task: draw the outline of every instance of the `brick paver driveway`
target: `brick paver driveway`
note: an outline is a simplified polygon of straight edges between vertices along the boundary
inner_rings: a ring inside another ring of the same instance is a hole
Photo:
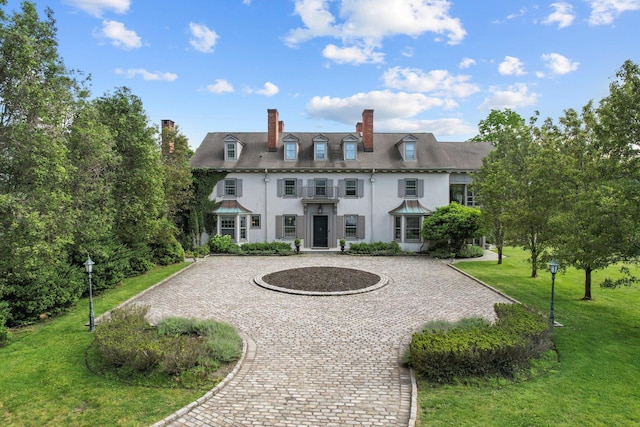
[[[242,365],[233,378],[210,398],[186,413],[166,421],[169,425],[192,426],[308,426],[408,426],[411,414],[411,380],[409,371],[400,364],[401,354],[412,333],[427,321],[437,319],[456,320],[463,317],[478,316],[493,318],[493,303],[509,300],[449,268],[441,262],[421,257],[361,257],[326,255],[305,255],[292,257],[209,257],[168,281],[135,299],[135,303],[150,305],[150,320],[155,322],[168,315],[218,319],[235,325],[250,345]],[[346,296],[301,296],[270,291],[252,284],[252,277],[284,269],[306,266],[330,266],[356,268],[387,276],[391,279],[386,286],[376,291]]]

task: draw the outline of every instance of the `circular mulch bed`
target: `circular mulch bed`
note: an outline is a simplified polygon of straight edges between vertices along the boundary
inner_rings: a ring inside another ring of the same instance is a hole
[[[296,293],[316,295],[329,294],[343,294],[354,293],[369,289],[378,288],[387,283],[387,279],[373,273],[355,269],[336,267],[301,267],[272,273],[253,279],[258,285],[271,289],[284,291],[289,290]]]

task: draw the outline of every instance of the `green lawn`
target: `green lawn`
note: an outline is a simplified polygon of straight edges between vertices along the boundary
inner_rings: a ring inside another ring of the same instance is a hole
[[[548,426],[621,426],[640,425],[640,285],[612,290],[599,288],[599,284],[606,276],[617,277],[617,268],[594,273],[593,301],[581,301],[584,291],[584,272],[571,269],[556,276],[555,319],[565,326],[554,330],[554,340],[561,360],[554,370],[528,381],[517,383],[495,382],[491,385],[479,386],[434,386],[425,382],[419,382],[419,426]],[[541,271],[536,279],[529,278],[530,270],[524,251],[509,248],[502,265],[492,262],[469,262],[457,264],[459,268],[526,304],[534,306],[545,313],[549,311],[551,276],[547,271]],[[640,276],[640,268],[631,267],[632,274]]]
[[[50,320],[14,333],[12,343],[0,350],[0,424],[4,426],[103,426],[110,425],[129,426],[150,425],[200,397],[203,391],[134,387],[112,382],[94,375],[86,369],[84,353],[94,337],[84,325],[88,322],[88,299],[82,299],[77,306],[65,314]],[[157,268],[140,277],[128,279],[120,286],[94,298],[96,317],[189,264],[184,263],[166,267]]]

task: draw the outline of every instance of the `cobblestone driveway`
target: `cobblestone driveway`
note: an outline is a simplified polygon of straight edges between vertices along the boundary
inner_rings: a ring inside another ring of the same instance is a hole
[[[412,333],[427,321],[437,319],[453,320],[471,316],[493,317],[493,303],[509,300],[449,268],[441,262],[421,257],[359,257],[328,255],[305,255],[292,257],[209,257],[168,281],[135,299],[135,303],[150,305],[151,322],[170,315],[215,319],[232,323],[248,340],[249,346],[244,362],[233,378],[209,399],[179,417],[175,417],[167,424],[178,426],[349,426],[408,426],[411,414],[411,380],[409,371],[400,364],[401,354]],[[305,266],[330,266],[355,268],[389,276],[389,284],[377,291],[347,296],[299,296],[270,291],[250,283],[253,277],[284,269]]]

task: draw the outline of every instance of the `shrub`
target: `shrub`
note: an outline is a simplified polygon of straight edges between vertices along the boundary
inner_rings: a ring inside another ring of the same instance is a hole
[[[275,241],[273,242],[267,242],[245,243],[239,247],[240,253],[247,254],[270,255],[274,254],[283,255],[287,255],[291,254],[292,250],[290,243],[286,242],[281,242]]]
[[[444,259],[455,258],[456,254],[454,249],[448,246],[444,247],[438,247],[429,250],[428,254],[434,258],[440,259]]]
[[[388,243],[384,242],[364,243],[354,243],[349,246],[349,253],[357,254],[380,255],[393,255],[401,253],[402,251],[398,243],[394,241]]]
[[[209,246],[212,253],[230,253],[234,251],[234,246],[237,247],[231,240],[231,236],[227,235],[222,235],[216,234],[213,238],[209,240]]]
[[[201,377],[206,370],[216,370],[221,364],[232,362],[240,357],[242,349],[242,341],[232,326],[211,320],[204,320],[170,317],[159,322],[156,328],[152,328],[145,319],[149,307],[131,306],[112,311],[110,319],[96,327],[96,338],[102,357],[115,367],[125,367],[138,372],[159,372],[170,375],[181,375],[186,372],[190,372],[189,376],[196,378]]]
[[[456,257],[461,258],[469,258],[480,257],[484,255],[484,252],[482,248],[478,246],[471,245],[467,245],[461,249],[456,255]]]
[[[494,325],[480,321],[467,321],[458,325],[428,325],[422,332],[414,334],[410,346],[410,361],[418,373],[427,379],[438,382],[450,382],[457,378],[493,375],[512,377],[518,369],[527,367],[531,359],[539,356],[551,347],[551,338],[552,326],[546,318],[518,304],[495,304],[495,310],[499,320]]]

